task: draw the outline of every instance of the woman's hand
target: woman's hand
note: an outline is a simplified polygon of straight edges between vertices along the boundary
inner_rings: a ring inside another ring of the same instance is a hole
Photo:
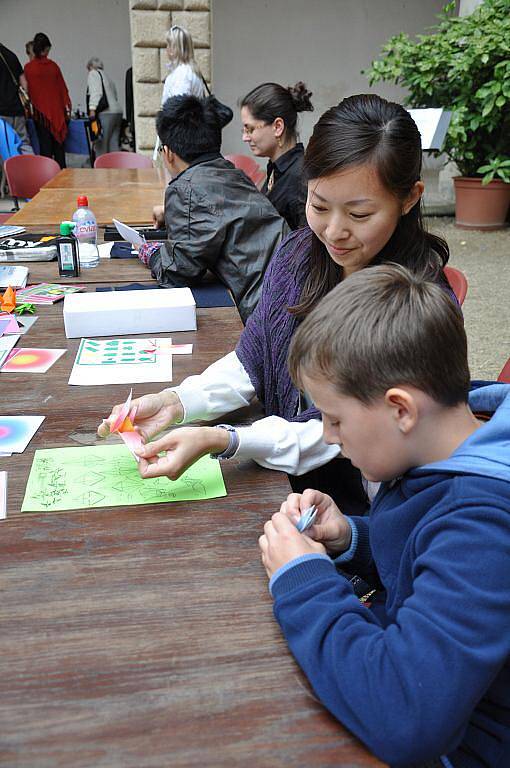
[[[153,212],[152,216],[153,220],[153,224],[155,229],[159,228],[164,227],[165,223],[165,210],[163,205],[155,205],[153,208]]]
[[[323,544],[328,552],[333,555],[337,555],[347,550],[351,542],[351,528],[346,518],[340,511],[330,496],[316,490],[308,489],[301,494],[294,493],[289,495],[287,499],[282,505],[280,511],[295,524],[300,518],[302,513],[311,506],[316,505],[317,515],[313,526],[306,531],[307,536]]]
[[[182,427],[173,430],[156,441],[150,442],[143,446],[137,453],[140,458],[138,467],[141,477],[146,478],[166,476],[173,480],[178,479],[182,473],[201,457],[206,454],[223,452],[229,445],[229,434],[227,430],[210,427]],[[158,454],[165,452],[162,456]]]
[[[294,524],[287,515],[280,512],[273,515],[271,520],[267,521],[264,527],[264,533],[259,539],[259,545],[261,552],[261,559],[269,578],[280,568],[295,559],[305,554],[325,554],[325,547],[303,534],[299,533]]]
[[[134,427],[141,435],[145,442],[157,435],[166,428],[183,420],[184,412],[181,402],[175,392],[168,390],[163,390],[162,392],[143,396],[131,401],[131,409],[136,408]],[[107,437],[110,433],[109,425],[114,422],[123,404],[114,405],[111,415],[98,426],[97,433],[99,437]]]

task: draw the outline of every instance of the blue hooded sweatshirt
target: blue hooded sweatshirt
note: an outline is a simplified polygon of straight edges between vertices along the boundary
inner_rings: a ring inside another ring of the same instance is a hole
[[[290,648],[324,705],[378,757],[393,766],[407,766],[443,756],[444,764],[460,768],[510,768],[510,385],[493,385],[470,393],[470,408],[495,414],[469,437],[447,460],[412,469],[396,482],[383,484],[375,500],[369,518],[352,518],[353,542],[349,551],[341,556],[342,568],[385,590],[384,599],[368,608],[357,600],[347,579],[338,573],[332,560],[320,554],[297,559],[275,573],[270,585],[275,601],[274,610]]]

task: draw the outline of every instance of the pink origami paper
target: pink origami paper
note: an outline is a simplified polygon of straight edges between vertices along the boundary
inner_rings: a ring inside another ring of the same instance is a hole
[[[141,436],[134,428],[133,424],[136,413],[136,407],[131,408],[132,390],[131,390],[128,398],[120,410],[115,420],[109,424],[110,433],[117,433],[121,438],[138,463],[139,458],[135,451],[143,447],[143,442]]]

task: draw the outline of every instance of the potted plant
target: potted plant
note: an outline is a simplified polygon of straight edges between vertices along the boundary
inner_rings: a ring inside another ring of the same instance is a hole
[[[454,179],[456,198],[456,224],[461,227],[491,229],[503,227],[510,202],[510,0],[485,0],[470,15],[462,17],[455,16],[455,1],[446,5],[429,34],[419,35],[413,40],[403,32],[393,37],[382,47],[382,54],[365,72],[371,85],[380,81],[392,81],[408,89],[406,104],[414,108],[441,107],[451,109],[453,113],[443,150],[458,166],[461,176]],[[465,193],[470,197],[476,194],[476,202],[464,207]]]

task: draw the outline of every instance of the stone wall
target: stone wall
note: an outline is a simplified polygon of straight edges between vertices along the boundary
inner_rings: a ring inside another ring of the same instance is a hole
[[[210,0],[130,0],[130,17],[133,63],[133,82],[136,138],[137,150],[147,154],[153,150],[156,139],[154,118],[160,106],[162,93],[162,84],[168,72],[165,35],[173,23],[184,27],[192,34],[195,50],[196,60],[207,82],[211,83],[211,39]]]

